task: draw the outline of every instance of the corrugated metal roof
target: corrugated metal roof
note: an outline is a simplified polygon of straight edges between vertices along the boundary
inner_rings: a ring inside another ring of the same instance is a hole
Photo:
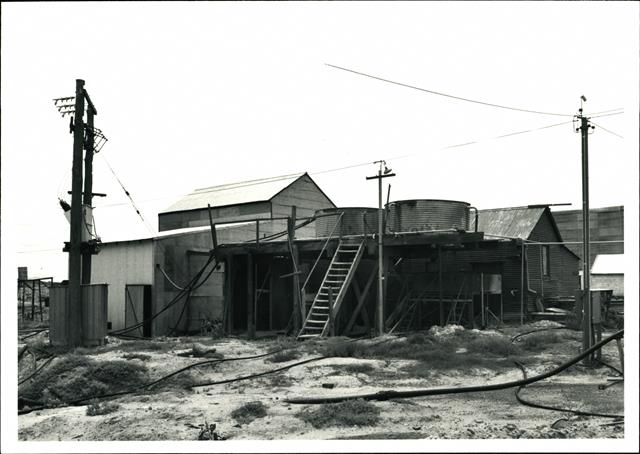
[[[208,203],[213,207],[217,207],[264,201],[268,201],[281,191],[306,174],[304,173],[234,183],[198,189],[191,193],[161,212],[165,213],[172,212],[206,208]]]
[[[624,274],[624,254],[600,254],[596,256],[590,272],[593,274]]]
[[[531,208],[529,207],[515,207],[513,208],[507,208],[480,210],[478,212],[478,230],[487,234],[512,238],[528,239],[543,213],[546,208],[542,207]]]
[[[102,246],[115,244],[139,242],[156,240],[173,236],[183,236],[204,231],[210,231],[212,227],[208,226],[200,226],[178,229],[170,230],[159,232],[153,236],[149,235],[136,237],[128,236],[130,237],[121,239],[117,238],[102,243]],[[246,225],[255,225],[255,222],[246,222],[239,221],[239,222],[230,224],[216,225],[216,231],[223,231],[226,229],[231,229]]]

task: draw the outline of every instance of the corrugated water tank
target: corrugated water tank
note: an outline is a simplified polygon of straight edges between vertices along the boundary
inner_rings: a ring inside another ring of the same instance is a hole
[[[378,209],[366,207],[348,207],[344,208],[329,208],[315,211],[315,216],[321,216],[315,221],[316,231],[316,237],[321,238],[328,237],[333,230],[333,236],[346,235],[353,235],[372,234],[377,232],[378,226]],[[334,229],[339,219],[342,212],[342,218],[339,226]]]
[[[470,204],[465,202],[457,201],[430,199],[409,200],[395,201],[388,204],[387,232],[404,232],[427,231],[456,229],[457,230],[469,230],[469,212]]]

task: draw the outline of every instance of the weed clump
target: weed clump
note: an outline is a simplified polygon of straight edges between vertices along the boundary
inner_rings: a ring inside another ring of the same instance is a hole
[[[466,345],[466,347],[469,352],[481,354],[487,354],[504,357],[518,352],[519,348],[511,342],[509,338],[503,336],[491,335],[482,335],[484,336],[477,337],[469,341]]]
[[[191,349],[177,354],[178,356],[189,357],[201,358],[218,359],[222,359],[224,356],[216,351],[216,348],[208,348],[199,344],[193,344]]]
[[[302,355],[299,351],[291,349],[292,350],[285,350],[279,351],[272,355],[266,358],[265,361],[276,363],[291,361],[292,360],[297,359]]]
[[[142,361],[147,361],[151,359],[151,356],[147,354],[141,353],[126,353],[121,357],[126,360],[131,360],[138,359]]]
[[[335,403],[323,404],[311,407],[303,410],[295,416],[310,424],[315,428],[322,428],[332,426],[372,426],[377,424],[380,419],[380,409],[371,403],[362,399],[358,399]]]
[[[373,372],[374,368],[371,364],[365,363],[360,363],[358,364],[348,364],[342,367],[345,372],[356,374],[359,373],[368,373]]]
[[[549,345],[561,342],[572,338],[572,334],[565,332],[560,332],[556,330],[552,331],[543,331],[530,334],[524,336],[520,339],[520,343],[524,349],[529,350],[529,351],[542,349]]]
[[[265,417],[267,414],[267,408],[262,402],[258,401],[253,401],[247,403],[236,409],[232,411],[231,416],[233,418],[241,424],[248,424],[256,419]]]
[[[120,408],[120,405],[114,403],[108,402],[94,402],[87,406],[86,413],[87,416],[92,416],[103,415],[115,412]]]
[[[20,387],[19,392],[20,396],[29,400],[38,401],[48,406],[64,404],[125,390],[141,385],[146,381],[147,370],[145,365],[122,360],[114,361],[98,361],[79,355],[68,355],[56,360],[47,368]]]

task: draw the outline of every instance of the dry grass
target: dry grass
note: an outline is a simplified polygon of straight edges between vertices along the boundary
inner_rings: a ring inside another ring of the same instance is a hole
[[[236,409],[232,411],[231,416],[233,418],[241,424],[248,424],[256,419],[265,417],[267,414],[267,408],[262,402],[258,401],[253,401],[247,403]]]
[[[198,344],[193,344],[190,350],[176,354],[179,356],[199,358],[218,359],[224,358],[224,355],[216,352],[216,348],[208,348],[202,345]]]
[[[94,402],[87,406],[86,413],[87,416],[93,416],[109,414],[117,411],[120,407],[119,405],[114,403],[108,402]]]
[[[562,330],[550,330],[530,334],[522,337],[518,343],[524,349],[530,351],[543,349],[551,345],[569,340],[573,340],[573,333]]]
[[[372,426],[377,424],[380,419],[380,409],[373,404],[367,401],[360,399],[335,403],[323,404],[312,406],[301,411],[296,416],[316,428],[320,428],[332,426]]]
[[[342,371],[349,373],[356,374],[360,373],[369,374],[375,370],[374,366],[370,364],[366,363],[361,363],[357,364],[349,364],[341,366],[338,372],[342,374]]]
[[[122,360],[114,361],[97,361],[80,355],[67,355],[56,360],[31,380],[22,385],[19,390],[19,396],[51,406],[69,403],[80,399],[95,397],[132,388],[145,382],[147,377],[147,370],[145,365]]]
[[[123,359],[128,360],[132,360],[137,359],[143,361],[149,361],[151,358],[151,356],[147,354],[139,353],[125,353],[122,357]]]
[[[299,351],[291,349],[292,350],[285,350],[279,351],[269,357],[265,358],[264,362],[270,362],[274,363],[287,362],[298,358],[302,355]]]

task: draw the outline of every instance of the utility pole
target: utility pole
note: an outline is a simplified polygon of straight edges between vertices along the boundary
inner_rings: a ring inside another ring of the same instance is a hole
[[[379,163],[379,167],[378,174],[370,177],[366,177],[366,180],[378,179],[378,197],[379,203],[377,244],[378,242],[378,299],[376,309],[377,335],[384,335],[384,283],[383,248],[383,216],[382,193],[382,178],[392,177],[396,174],[391,173],[391,169],[387,169],[385,160],[374,161],[374,164]]]
[[[82,230],[83,226],[82,211],[82,196],[83,173],[82,165],[84,142],[84,80],[76,79],[76,83],[73,134],[74,138],[73,147],[72,184],[71,216],[70,223],[69,266],[68,281],[69,279],[67,310],[67,342],[69,346],[78,346],[82,344],[83,337],[82,326],[81,264]]]
[[[593,317],[592,308],[590,282],[590,246],[589,203],[589,179],[588,156],[588,131],[595,128],[589,124],[590,118],[583,115],[582,101],[586,101],[585,97],[581,95],[581,105],[579,113],[576,117],[580,122],[580,127],[576,128],[576,132],[580,131],[581,135],[582,155],[582,197],[583,243],[583,333],[583,339],[582,343],[583,351],[587,350],[593,345],[592,320]],[[592,354],[584,359],[584,364],[588,366],[592,365]]]
[[[83,211],[83,205],[91,206],[93,196],[106,196],[106,194],[92,193],[92,176],[93,154],[99,152],[107,140],[100,130],[94,127],[94,117],[97,111],[84,87],[84,80],[76,79],[75,96],[55,98],[53,103],[63,118],[67,115],[71,116],[69,128],[74,137],[73,144],[72,181],[70,216],[70,237],[63,250],[69,253],[68,286],[67,298],[62,313],[66,321],[65,343],[69,346],[80,346],[83,342],[82,322],[83,318],[82,284],[89,284],[91,279],[91,255],[98,253],[99,238],[83,242],[83,235],[88,229]],[[83,191],[83,150],[86,150],[84,189]],[[87,109],[87,125],[84,121],[85,101]]]
[[[92,207],[92,199],[93,195],[92,190],[92,168],[94,152],[94,116],[97,112],[87,93],[83,91],[88,100],[87,119],[86,138],[85,147],[85,172],[84,185],[83,204],[88,207]],[[86,285],[91,284],[91,266],[92,252],[86,244],[82,251],[82,273],[81,284]],[[86,219],[82,218],[83,229],[86,229]]]

